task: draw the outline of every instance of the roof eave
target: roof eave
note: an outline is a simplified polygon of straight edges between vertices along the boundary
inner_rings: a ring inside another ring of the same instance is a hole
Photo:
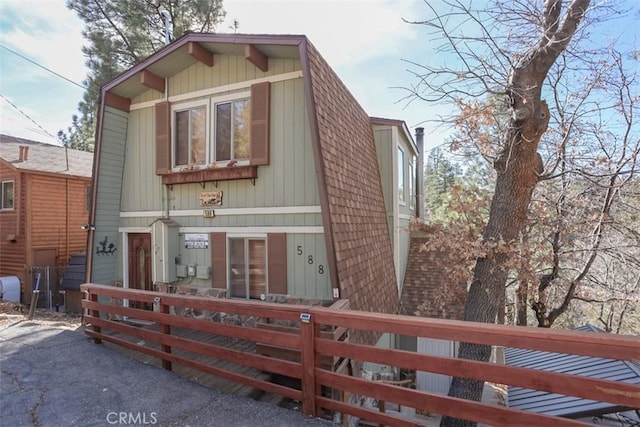
[[[410,143],[415,155],[419,154],[417,145],[405,121],[398,119],[393,119],[377,117],[370,117],[372,125],[383,125],[399,127],[401,128],[405,136]]]
[[[306,38],[300,35],[262,35],[240,34],[197,33],[196,33],[187,33],[173,42],[148,57],[138,64],[132,67],[104,85],[102,88],[102,93],[109,91],[146,69],[160,60],[170,55],[184,46],[191,42],[202,43],[248,44],[259,45],[269,45],[296,46],[301,44]]]

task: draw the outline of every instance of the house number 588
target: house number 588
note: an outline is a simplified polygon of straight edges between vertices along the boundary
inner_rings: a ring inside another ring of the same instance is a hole
[[[303,250],[302,245],[298,245],[296,248],[297,255],[299,256],[303,255]],[[313,255],[308,255],[307,259],[307,263],[312,266],[314,263]],[[324,267],[321,263],[318,267],[318,274],[324,274]]]

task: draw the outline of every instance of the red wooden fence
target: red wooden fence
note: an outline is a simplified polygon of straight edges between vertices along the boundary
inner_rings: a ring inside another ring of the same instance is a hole
[[[199,297],[125,289],[85,283],[82,288],[86,295],[83,301],[85,330],[98,343],[105,340],[158,357],[167,370],[177,363],[272,393],[301,401],[304,413],[318,417],[326,411],[334,411],[385,425],[402,426],[426,425],[425,421],[351,403],[344,397],[354,394],[433,413],[450,415],[496,426],[584,425],[578,421],[547,416],[488,403],[473,402],[351,376],[336,365],[327,370],[326,360],[372,362],[401,368],[469,378],[612,403],[624,407],[639,407],[640,385],[453,358],[425,355],[412,352],[364,345],[338,339],[325,331],[356,330],[459,341],[634,361],[640,360],[640,343],[637,337],[484,324],[303,306]],[[237,351],[171,334],[175,327],[246,340],[271,348],[276,347],[299,355],[295,359]],[[299,333],[291,333],[285,328],[263,328],[240,326],[172,314],[176,308],[188,308],[210,312],[221,312],[300,323]],[[301,389],[256,378],[173,353],[172,349],[180,349],[299,380]],[[108,319],[115,315],[150,321],[160,325],[159,332]],[[155,304],[156,310],[148,311],[126,307],[117,301],[124,299]],[[158,348],[142,347],[122,338],[123,334],[159,344]]]

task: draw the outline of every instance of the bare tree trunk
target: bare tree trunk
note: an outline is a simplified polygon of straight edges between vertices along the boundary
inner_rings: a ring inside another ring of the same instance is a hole
[[[526,282],[521,282],[517,289],[517,295],[516,308],[517,312],[516,317],[516,324],[519,326],[527,326],[527,312],[528,306],[527,302],[528,298],[528,292],[529,284]]]
[[[546,102],[541,99],[541,89],[549,70],[561,52],[565,50],[589,5],[589,0],[574,0],[568,5],[565,15],[561,20],[562,0],[546,0],[543,9],[543,34],[534,47],[528,51],[513,68],[507,87],[511,99],[512,115],[505,136],[505,146],[494,164],[497,173],[496,186],[491,205],[488,222],[483,237],[484,242],[508,243],[517,240],[527,224],[527,214],[533,190],[542,172],[540,159],[537,150],[542,135],[547,129],[550,113]],[[474,268],[473,277],[464,312],[464,320],[489,323],[495,322],[508,274],[506,255],[496,250],[495,254],[478,259]],[[454,377],[448,395],[480,402],[484,385],[482,381]],[[492,346],[462,342],[459,349],[458,358],[489,361]],[[444,416],[440,426],[474,427],[477,423],[448,416]]]

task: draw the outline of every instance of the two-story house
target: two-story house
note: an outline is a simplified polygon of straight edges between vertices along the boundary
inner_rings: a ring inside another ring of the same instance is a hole
[[[415,211],[417,147],[403,122],[370,118],[306,37],[295,35],[280,36],[188,33],[102,87],[97,138],[93,201],[89,232],[87,281],[106,285],[116,282],[128,288],[182,291],[229,298],[286,299],[330,301],[337,298],[349,299],[352,309],[386,312],[397,312],[399,290],[409,245],[409,234],[403,228]]]

